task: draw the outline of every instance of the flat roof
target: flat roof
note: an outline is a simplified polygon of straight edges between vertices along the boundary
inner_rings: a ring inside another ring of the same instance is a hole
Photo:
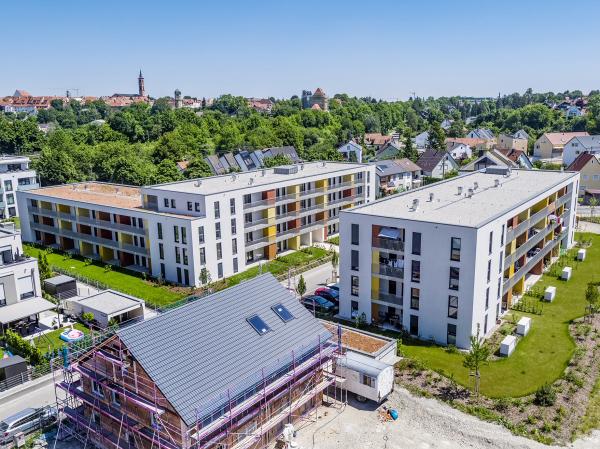
[[[53,285],[55,286],[71,282],[76,281],[76,279],[72,277],[64,275],[60,275],[52,278],[49,278],[45,280],[44,281],[45,284]]]
[[[105,314],[108,315],[116,313],[144,304],[143,300],[118,292],[111,290],[106,290],[90,296],[86,298],[76,301],[79,305],[85,306]]]
[[[0,316],[0,323],[5,324],[33,315],[50,310],[56,307],[55,304],[40,297],[34,297],[30,299],[21,301],[20,302],[2,307],[2,313]]]
[[[513,170],[510,176],[479,171],[442,181],[366,204],[357,206],[344,212],[419,221],[471,227],[479,227],[498,215],[509,212],[520,204],[541,195],[561,183],[571,178],[578,178],[579,174],[575,172],[565,172],[545,170]],[[467,195],[469,188],[473,188],[476,181],[478,185],[470,199]],[[411,209],[415,199],[419,200],[417,212]],[[458,186],[463,188],[462,194],[458,195]],[[499,180],[499,187],[495,187],[495,179]],[[432,192],[434,196],[433,202],[429,200]]]
[[[159,190],[201,194],[201,195],[225,192],[253,186],[284,182],[286,181],[297,180],[301,177],[318,176],[333,176],[336,171],[340,171],[362,167],[368,167],[368,164],[344,162],[321,162],[309,162],[302,164],[295,164],[290,167],[297,167],[297,173],[285,174],[275,173],[274,168],[260,169],[246,172],[222,175],[151,186],[144,187],[144,189]],[[201,181],[199,186],[195,185],[199,181]],[[253,179],[252,184],[249,183],[251,178]],[[235,174],[235,181],[232,179]],[[263,170],[265,174],[263,177]]]

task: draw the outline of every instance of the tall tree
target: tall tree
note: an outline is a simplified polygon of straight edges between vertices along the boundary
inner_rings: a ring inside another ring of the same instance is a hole
[[[265,157],[263,161],[265,167],[268,168],[286,165],[292,165],[293,161],[282,153],[278,153],[280,154],[277,154],[273,157]]]
[[[427,147],[440,150],[446,150],[445,139],[446,137],[444,132],[441,127],[439,122],[431,122],[429,129],[429,133],[427,143]]]
[[[157,183],[161,184],[183,180],[183,176],[180,172],[175,162],[169,159],[164,159],[157,167]]]
[[[407,158],[413,162],[416,162],[418,159],[418,150],[413,146],[412,135],[412,129],[409,127],[405,127],[403,134],[403,142],[402,157]]]

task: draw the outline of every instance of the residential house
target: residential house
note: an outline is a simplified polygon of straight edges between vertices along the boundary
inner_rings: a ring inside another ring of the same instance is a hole
[[[471,147],[466,144],[460,142],[454,141],[446,142],[446,148],[447,150],[455,160],[462,160],[470,158],[472,155],[472,151]]]
[[[486,127],[486,128],[475,129],[471,131],[467,134],[466,138],[477,138],[482,139],[491,140],[495,138],[495,134],[490,129]]]
[[[413,141],[417,149],[423,149],[426,147],[429,137],[429,131],[424,131],[424,132],[417,134],[413,139]]]
[[[271,99],[267,98],[249,98],[247,103],[249,108],[254,109],[258,112],[265,112],[269,113],[274,105],[275,104]]]
[[[347,319],[364,313],[367,321],[391,327],[396,318],[405,330],[415,337],[425,336],[440,344],[466,349],[470,347],[470,337],[476,333],[479,325],[484,338],[494,333],[496,322],[531,285],[530,275],[542,275],[545,265],[574,244],[577,174],[570,172],[535,170],[511,170],[501,167],[489,167],[483,172],[475,172],[434,183],[341,212],[340,241],[347,242],[340,246],[340,316]]]
[[[504,156],[516,164],[516,168],[533,169],[533,165],[531,161],[527,155],[527,152],[522,150],[508,149],[503,149],[494,151],[499,152]]]
[[[441,122],[441,128],[444,129],[449,128],[454,121],[450,119],[446,118]]]
[[[303,420],[317,419],[325,390],[340,381],[331,369],[343,355],[337,338],[327,329],[268,272],[240,284],[178,307],[150,319],[120,329],[111,337],[100,336],[76,356],[69,355],[65,378],[56,384],[58,406],[68,419],[61,426],[62,431],[83,443],[98,447],[180,449],[251,448],[255,449],[275,446],[286,426],[295,426],[301,432]],[[195,338],[164,338],[175,329],[183,329]],[[239,344],[230,344],[233,335]],[[202,350],[198,351],[198,341],[202,341]]]
[[[370,161],[369,164],[375,166],[376,185],[379,186],[379,196],[384,196],[396,189],[407,190],[421,186],[421,168],[407,158],[397,159],[393,159],[378,161]]]
[[[599,134],[594,136],[578,136],[574,137],[566,143],[563,149],[563,164],[569,166],[577,158],[579,154],[583,153],[600,154],[600,138]]]
[[[528,144],[528,139],[526,138],[517,137],[518,132],[515,135],[499,134],[497,148],[500,149],[512,149],[527,152]]]
[[[30,158],[26,156],[12,156],[4,155],[0,157],[0,219],[19,217],[19,209],[17,208],[16,199],[17,192],[39,188],[36,171],[30,168]]]
[[[586,203],[592,195],[597,197],[600,193],[600,153],[593,154],[588,152],[584,152],[579,154],[575,160],[571,163],[567,169],[569,171],[580,172],[579,184],[578,197],[586,199]]]
[[[253,154],[246,151],[240,151],[233,155],[238,166],[241,168],[243,172],[255,170],[260,168],[260,164],[257,158]]]
[[[210,155],[206,156],[204,160],[206,161],[215,175],[221,175],[225,173],[227,169],[224,166],[222,162],[218,156],[213,154],[214,155]]]
[[[426,149],[424,153],[421,154],[416,164],[421,168],[423,176],[426,176],[436,178],[443,179],[446,173],[459,168],[458,164],[448,152],[444,150]]]
[[[375,150],[379,150],[383,145],[392,140],[392,136],[384,136],[380,134],[376,133],[368,133],[362,138],[354,138],[353,141],[360,144],[362,140],[365,146],[375,148]]]
[[[546,162],[562,163],[563,151],[565,144],[570,141],[573,137],[584,136],[589,136],[588,132],[570,132],[566,133],[545,133],[535,141],[534,146],[534,151],[533,160],[542,160]]]
[[[299,158],[295,149],[293,146],[286,146],[282,147],[267,148],[263,149],[263,157],[274,157],[279,154],[283,154],[287,158],[291,159],[293,164],[297,164],[303,161]],[[360,162],[360,159],[357,160]]]
[[[464,144],[468,146],[473,150],[477,151],[484,150],[488,150],[496,147],[496,138],[490,140],[481,138],[446,138],[445,141],[447,145],[450,142],[460,143]]]
[[[183,161],[178,161],[176,164],[178,170],[182,175],[186,168],[189,163],[189,161],[185,160]]]
[[[484,169],[491,166],[517,168],[532,169],[533,167],[531,162],[523,151],[510,149],[498,150],[493,150],[486,151],[480,150],[477,158],[459,169],[459,173],[461,174]]]
[[[529,139],[529,135],[522,129],[513,134],[513,136],[514,138],[519,139]]]
[[[568,119],[572,117],[579,117],[583,115],[585,115],[584,114],[581,108],[574,104],[572,104],[566,111],[566,118]]]
[[[379,159],[386,158],[395,157],[399,156],[401,148],[399,143],[390,140],[382,146],[375,152],[375,156]]]
[[[82,316],[86,313],[92,313],[99,327],[104,328],[108,327],[111,320],[117,323],[122,323],[134,320],[140,321],[144,319],[145,313],[145,301],[123,293],[108,289],[96,293],[85,297],[76,296],[67,300],[63,301],[64,313],[68,315],[73,315]]]
[[[345,161],[349,161],[351,153],[354,154],[355,160],[357,162],[362,162],[362,146],[351,140],[344,145],[338,148],[338,152],[342,153],[342,156]]]

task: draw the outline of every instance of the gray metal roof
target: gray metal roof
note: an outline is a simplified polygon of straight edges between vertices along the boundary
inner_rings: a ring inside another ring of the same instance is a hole
[[[367,356],[348,351],[345,357],[339,359],[337,363],[341,366],[345,366],[354,371],[365,374],[372,377],[378,377],[379,374],[393,365],[388,364]]]
[[[143,305],[144,301],[140,299],[118,292],[111,290],[106,290],[76,301],[81,305],[90,308],[107,315],[112,315],[137,306]]]
[[[242,283],[128,328],[118,331],[118,335],[133,355],[188,426],[196,422],[196,408],[229,388],[239,384],[265,366],[274,362],[298,348],[304,346],[303,351],[310,349],[306,344],[321,335],[321,342],[333,336],[272,275],[268,273]],[[257,314],[269,327],[270,331],[261,335],[246,321]],[[296,318],[284,323],[271,308],[282,303]]]
[[[51,285],[56,286],[71,282],[76,281],[75,278],[68,276],[64,275],[61,275],[44,280],[44,283]]]

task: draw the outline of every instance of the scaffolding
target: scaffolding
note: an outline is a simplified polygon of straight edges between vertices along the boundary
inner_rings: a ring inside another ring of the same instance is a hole
[[[195,442],[194,449],[214,448],[229,449],[265,448],[282,434],[284,424],[300,419],[311,420],[311,414],[317,421],[319,402],[316,397],[321,393],[326,394],[329,388],[333,386],[332,406],[341,408],[348,401],[345,380],[336,371],[336,366],[339,359],[345,357],[345,345],[342,339],[347,339],[338,325],[338,336],[324,341],[322,335],[297,348],[275,362],[262,368],[242,381],[223,391],[196,407],[196,427],[191,436]],[[269,438],[269,431],[276,430]]]
[[[208,448],[231,449],[264,448],[281,435],[284,423],[302,419],[317,419],[319,403],[317,396],[333,386],[332,405],[340,407],[347,402],[347,391],[344,400],[345,381],[336,371],[337,360],[345,356],[343,338],[347,338],[338,326],[338,335],[331,338],[320,336],[307,342],[233,386],[205,401],[195,408],[196,420],[193,426],[175,425],[166,419],[166,411],[175,412],[152,380],[138,369],[128,349],[122,343],[114,329],[93,333],[85,339],[70,344],[65,354],[61,377],[59,370],[53,370],[57,409],[65,419],[59,420],[58,438],[73,437],[83,445],[109,449],[117,448],[128,449],[147,447],[154,449]],[[149,424],[139,412],[148,412]]]

